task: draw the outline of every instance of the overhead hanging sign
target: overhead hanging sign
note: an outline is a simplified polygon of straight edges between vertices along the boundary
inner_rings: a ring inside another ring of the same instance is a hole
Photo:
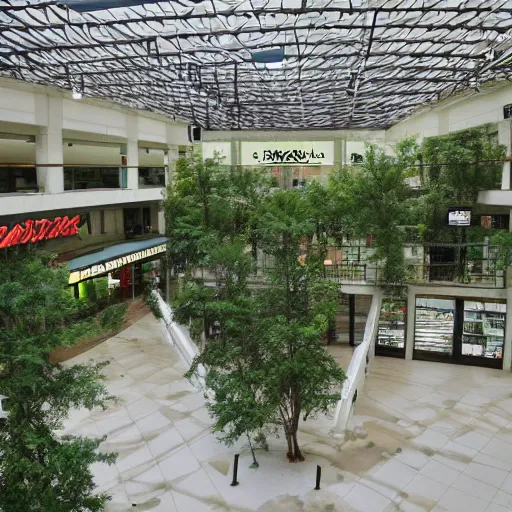
[[[249,166],[279,166],[292,165],[311,166],[334,165],[334,141],[324,141],[256,142],[241,142],[242,165]]]
[[[18,223],[13,226],[0,225],[0,249],[7,248],[13,246],[42,241],[56,238],[73,236],[78,234],[81,221],[80,214],[70,219],[67,217],[57,217],[53,219],[27,220],[22,223]]]
[[[89,278],[101,275],[131,264],[135,262],[155,255],[161,253],[166,252],[166,244],[162,244],[157,246],[133,253],[104,262],[96,264],[86,268],[77,271],[71,272],[68,283],[70,284],[74,284]]]

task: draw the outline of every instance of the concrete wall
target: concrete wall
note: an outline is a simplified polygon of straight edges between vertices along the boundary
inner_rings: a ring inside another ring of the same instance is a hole
[[[512,85],[500,85],[481,92],[471,91],[467,92],[463,95],[439,103],[427,111],[413,116],[395,125],[386,131],[385,137],[388,142],[396,141],[406,136],[418,135],[420,138],[444,134],[490,123],[497,123],[503,120],[503,106],[512,102]]]
[[[147,141],[163,144],[188,145],[188,127],[186,123],[174,122],[165,117],[150,113],[131,110],[107,102],[85,98],[81,100],[72,100],[70,92],[52,88],[33,85],[3,77],[0,81],[0,123],[10,123],[39,127],[46,126],[48,115],[48,97],[55,98],[62,104],[62,129],[103,136],[105,141],[115,138],[127,139],[133,136],[133,118],[136,118],[136,138],[140,141]],[[16,126],[12,126],[9,133],[16,133]],[[5,131],[5,125],[1,125],[0,132]]]

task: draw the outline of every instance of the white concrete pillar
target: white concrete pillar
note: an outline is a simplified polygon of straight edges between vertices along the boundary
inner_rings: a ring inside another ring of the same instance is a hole
[[[36,164],[38,184],[42,192],[53,194],[62,193],[64,189],[63,148],[62,137],[63,115],[63,103],[62,98],[43,95],[38,95],[37,102],[37,106],[39,121],[42,125],[38,135],[36,135]]]
[[[342,164],[342,145],[345,141],[339,140],[341,139],[337,139],[333,141],[334,147],[334,169],[337,170],[341,168]]]
[[[179,146],[177,145],[168,144],[168,147],[165,156],[165,164],[167,168],[166,177],[166,183],[165,181],[166,186],[172,183],[176,167],[176,163],[179,158]]]
[[[347,143],[346,139],[343,139],[341,142],[341,158],[342,166],[347,165],[347,159],[346,154],[347,156],[346,141]]]
[[[138,171],[139,161],[138,134],[138,118],[136,115],[126,114],[126,127],[128,142],[124,145],[122,145],[121,152],[121,156],[126,156],[127,172],[127,189],[139,189],[139,175]]]
[[[232,140],[231,143],[231,165],[234,166],[241,166],[242,164],[242,155],[241,153],[242,149],[242,145],[241,141],[236,140]]]
[[[407,310],[406,308],[407,319],[406,317],[407,325],[405,343],[405,360],[413,360],[414,340],[415,312],[415,293],[413,287],[409,286],[407,288]]]
[[[438,114],[438,135],[445,135],[449,133],[449,111],[450,110],[446,109],[445,110],[441,110]]]
[[[506,119],[498,123],[498,142],[506,147],[506,156],[509,157],[512,155],[511,140],[511,124],[510,119]],[[501,185],[502,190],[511,190],[511,163],[505,160],[503,167]]]

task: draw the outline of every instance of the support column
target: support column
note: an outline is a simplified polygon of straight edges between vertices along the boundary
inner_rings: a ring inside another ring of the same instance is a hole
[[[406,317],[407,323],[405,343],[405,360],[413,360],[414,340],[415,312],[415,294],[413,288],[410,286],[408,286],[407,290],[407,307],[406,311],[407,319]]]
[[[349,294],[349,345],[353,347],[355,344],[355,294]]]
[[[179,145],[168,144],[168,146],[165,157],[166,173],[165,180],[166,187],[172,183],[174,179],[174,176],[176,168],[176,163],[179,158]]]
[[[63,151],[62,137],[63,115],[63,105],[62,98],[46,96],[40,95],[37,100],[38,103],[37,108],[40,119],[43,124],[38,135],[36,135],[36,158],[37,180],[41,192],[52,194],[62,193],[64,188]],[[51,164],[56,166],[47,166]]]
[[[338,140],[334,140],[334,169],[337,170],[341,168],[342,164],[342,145],[344,141],[337,139]]]
[[[128,167],[126,173],[126,189],[139,189],[139,183],[138,168],[139,164],[138,131],[138,117],[135,115],[126,115],[126,119],[127,143],[121,146],[121,157],[126,156],[126,164]]]
[[[231,143],[231,164],[233,167],[237,167],[241,165],[242,164],[241,147],[241,142],[236,140],[232,140]]]
[[[446,109],[445,110],[441,110],[438,114],[438,135],[445,135],[449,133],[449,111],[450,110]]]
[[[511,140],[511,119],[506,119],[498,123],[498,142],[506,147],[506,157],[510,157],[512,155]],[[512,185],[511,180],[511,162],[505,161],[503,165],[501,185],[502,190],[510,190]]]
[[[347,151],[346,146],[346,139],[343,139],[341,142],[341,146],[340,151],[341,149],[341,154],[340,156],[342,165],[347,165],[346,156]]]

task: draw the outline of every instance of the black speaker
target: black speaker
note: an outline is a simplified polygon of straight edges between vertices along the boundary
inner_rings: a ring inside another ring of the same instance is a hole
[[[193,143],[197,143],[202,141],[202,136],[201,127],[197,126],[192,126],[191,124],[188,128],[188,130],[189,142]]]

